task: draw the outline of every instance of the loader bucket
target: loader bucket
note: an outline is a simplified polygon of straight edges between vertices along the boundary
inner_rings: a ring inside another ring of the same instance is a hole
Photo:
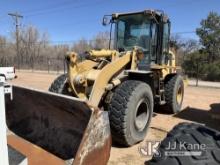
[[[109,121],[107,112],[102,111],[97,108],[93,108],[86,103],[86,102],[76,98],[56,94],[32,89],[28,89],[23,87],[13,86],[13,99],[6,95],[6,119],[8,128],[17,135],[53,154],[64,160],[74,159],[73,164],[106,164],[109,158],[111,145],[111,139]]]

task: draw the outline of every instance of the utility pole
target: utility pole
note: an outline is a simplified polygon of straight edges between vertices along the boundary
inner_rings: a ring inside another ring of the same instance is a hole
[[[16,45],[17,57],[18,59],[17,58],[18,62],[18,69],[20,69],[20,59],[19,44],[19,18],[23,18],[23,16],[18,14],[17,12],[15,13],[8,13],[9,16],[13,17],[15,21],[16,31]]]
[[[196,62],[196,85],[198,88],[199,75],[199,60],[201,59],[197,59]]]

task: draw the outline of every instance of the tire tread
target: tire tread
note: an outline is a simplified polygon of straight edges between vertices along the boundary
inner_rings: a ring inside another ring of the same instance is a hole
[[[131,101],[132,96],[137,92],[136,89],[139,85],[143,84],[143,82],[134,80],[128,80],[124,82],[120,85],[120,86],[116,88],[113,94],[113,96],[110,103],[108,107],[110,123],[112,136],[113,136],[113,141],[122,145],[126,146],[130,146],[133,144],[127,139],[129,139],[129,135],[127,133],[126,128],[127,130],[126,122],[126,118],[128,118],[128,105],[127,103]]]
[[[68,94],[65,84],[66,86],[67,74],[63,74],[59,76],[53,81],[53,82],[49,88],[49,91],[55,93],[69,95],[69,92]]]
[[[183,165],[188,164],[186,165],[203,164],[220,164],[220,148],[218,144],[217,143],[218,140],[220,140],[220,135],[219,137],[220,132],[216,130],[214,130],[208,127],[193,123],[181,123],[176,126],[169,132],[167,136],[161,143],[159,147],[159,150],[163,157],[159,157],[153,156],[152,160],[149,163],[149,165],[159,165],[166,164],[168,159],[170,162],[173,162],[168,165]],[[164,156],[164,152],[168,146],[168,142],[187,142],[191,144],[205,144],[207,147],[204,153],[200,156]],[[171,161],[172,160],[179,160],[177,161]]]

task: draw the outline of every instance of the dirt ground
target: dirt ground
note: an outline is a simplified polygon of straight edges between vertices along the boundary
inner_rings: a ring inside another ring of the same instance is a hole
[[[216,129],[220,130],[220,88],[210,88],[194,87],[188,86],[185,90],[185,94],[183,106],[183,110],[179,113],[175,115],[166,114],[165,112],[160,111],[154,114],[148,133],[144,141],[141,143],[129,148],[122,148],[117,146],[113,146],[111,150],[111,156],[109,161],[109,165],[117,164],[118,165],[134,165],[143,164],[152,157],[143,157],[139,151],[139,147],[144,145],[146,140],[163,140],[167,133],[177,124],[181,122],[196,122],[201,123]],[[45,90],[47,90],[52,81],[58,76],[55,74],[37,73],[25,72],[17,72],[18,78],[11,83],[14,84]]]

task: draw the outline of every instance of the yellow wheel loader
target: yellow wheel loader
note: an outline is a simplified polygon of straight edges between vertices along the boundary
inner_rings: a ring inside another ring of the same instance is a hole
[[[103,24],[110,24],[115,26],[114,46],[114,50],[93,50],[86,52],[86,59],[82,62],[78,62],[78,55],[73,52],[69,53],[66,58],[68,69],[68,73],[62,75],[56,79],[50,87],[49,91],[57,93],[64,94],[82,99],[87,100],[90,105],[98,107],[104,111],[108,111],[110,120],[111,132],[113,136],[113,140],[125,146],[130,146],[144,139],[153,113],[154,104],[162,105],[166,105],[168,109],[173,113],[180,111],[183,99],[184,87],[182,77],[176,73],[177,68],[175,65],[175,55],[169,51],[170,22],[167,16],[162,11],[145,10],[145,11],[133,13],[113,14],[110,18],[106,16],[103,19]]]
[[[169,49],[170,27],[170,22],[168,18],[162,11],[152,10],[146,10],[141,12],[129,13],[118,13],[103,17],[103,25],[111,24],[114,29],[114,39],[110,39],[109,45],[114,45],[114,49],[91,50],[85,53],[86,57],[85,61],[79,62],[77,53],[71,52],[67,54],[65,58],[68,66],[68,72],[58,77],[51,85],[48,92],[39,91],[13,86],[14,96],[13,101],[6,99],[7,113],[7,123],[9,128],[18,135],[36,145],[65,160],[74,159],[73,163],[78,164],[106,164],[109,157],[112,134],[113,141],[125,146],[131,146],[141,141],[145,138],[152,116],[153,110],[155,105],[165,106],[170,112],[175,113],[180,112],[183,99],[184,91],[184,84],[181,76],[177,71],[179,68],[175,66],[175,56]]]

